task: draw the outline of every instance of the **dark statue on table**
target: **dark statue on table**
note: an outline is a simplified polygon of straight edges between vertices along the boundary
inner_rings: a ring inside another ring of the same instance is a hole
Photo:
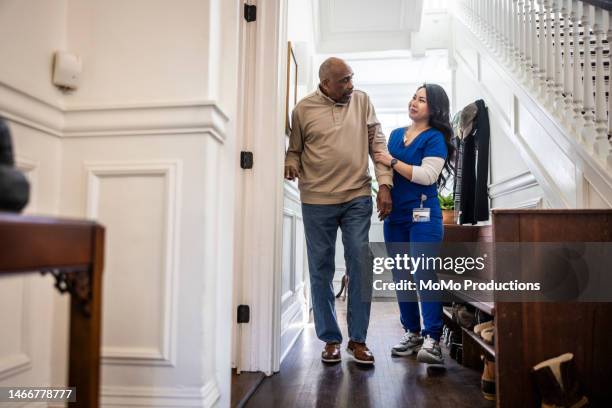
[[[0,211],[19,212],[27,205],[29,198],[29,183],[24,174],[15,168],[11,137],[9,129],[4,120],[0,117]]]

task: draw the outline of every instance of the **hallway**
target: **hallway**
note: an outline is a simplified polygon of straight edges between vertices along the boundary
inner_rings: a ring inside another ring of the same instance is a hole
[[[427,367],[416,362],[415,356],[404,358],[392,357],[389,350],[403,333],[399,323],[396,302],[373,302],[368,339],[368,345],[375,355],[376,363],[373,369],[363,368],[355,364],[345,351],[346,341],[346,302],[337,301],[338,318],[345,340],[343,346],[343,363],[335,365],[324,366],[320,360],[322,344],[316,337],[313,323],[307,326],[282,364],[280,372],[264,380],[247,404],[248,408],[267,407],[407,407],[411,406],[426,407],[493,407],[494,403],[483,398],[480,391],[480,373],[461,366],[448,356],[448,350],[444,347],[446,368]]]

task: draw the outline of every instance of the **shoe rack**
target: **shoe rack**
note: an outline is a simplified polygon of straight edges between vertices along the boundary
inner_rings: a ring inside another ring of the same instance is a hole
[[[609,385],[609,380],[612,376],[612,342],[608,340],[612,334],[612,303],[544,302],[502,302],[492,295],[475,297],[461,291],[449,291],[455,301],[467,303],[495,318],[494,345],[489,345],[470,329],[462,329],[462,364],[477,369],[482,369],[481,355],[487,355],[495,360],[495,370],[497,407],[538,407],[542,405],[531,372],[538,363],[565,353],[574,353],[577,372],[584,392],[593,406],[607,406],[612,397],[612,389]],[[473,226],[445,225],[445,242],[612,242],[612,210],[555,210],[533,209],[511,210],[492,210],[492,224],[488,226]],[[487,265],[486,272],[490,278],[497,279],[496,270],[502,270],[494,258]],[[539,275],[541,271],[519,270],[519,275],[526,281]],[[517,261],[516,267],[521,269],[521,263]],[[449,309],[444,311],[448,318]]]

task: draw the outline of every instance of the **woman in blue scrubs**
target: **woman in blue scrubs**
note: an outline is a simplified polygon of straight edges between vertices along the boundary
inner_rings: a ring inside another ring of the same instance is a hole
[[[425,84],[418,88],[409,105],[409,114],[412,124],[408,127],[395,129],[390,135],[387,153],[376,154],[375,160],[393,168],[392,213],[384,220],[384,235],[389,251],[388,256],[393,257],[400,252],[399,245],[392,243],[410,243],[410,257],[437,256],[436,248],[443,238],[442,215],[438,199],[438,188],[446,183],[446,178],[443,174],[452,174],[451,158],[455,149],[451,143],[452,131],[449,114],[449,99],[442,87],[435,84]],[[400,320],[406,332],[398,344],[392,347],[392,354],[401,356],[410,355],[418,351],[417,360],[428,364],[443,364],[443,358],[439,343],[443,326],[441,302],[427,299],[432,293],[419,291],[424,327],[422,331],[418,301],[408,301],[406,293],[397,293],[400,312]],[[410,272],[393,270],[394,280],[412,279],[416,282],[436,279],[435,272],[420,268],[411,278]]]

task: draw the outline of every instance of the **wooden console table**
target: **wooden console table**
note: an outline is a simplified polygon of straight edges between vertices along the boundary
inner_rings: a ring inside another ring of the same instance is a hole
[[[69,386],[77,388],[77,402],[70,406],[81,407],[98,407],[99,397],[102,277],[104,250],[104,227],[94,222],[32,216],[24,216],[0,213],[0,275],[32,273],[52,274],[56,282],[55,287],[62,293],[68,292],[71,296],[69,367]]]

